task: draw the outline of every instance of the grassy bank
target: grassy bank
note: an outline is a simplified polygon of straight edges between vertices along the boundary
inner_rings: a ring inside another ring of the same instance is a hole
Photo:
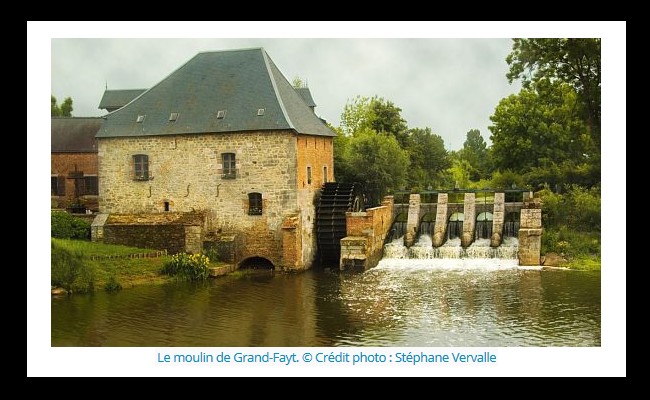
[[[564,226],[557,228],[545,228],[542,237],[542,247],[541,251],[542,255],[553,253],[561,255],[566,261],[561,263],[559,266],[575,269],[592,270],[600,270],[601,266],[601,241],[600,232],[584,232],[574,231]]]
[[[151,258],[128,258],[129,255],[155,252],[155,250],[125,246],[105,244],[81,240],[61,239],[52,238],[52,258],[51,269],[53,286],[61,287],[73,293],[86,293],[98,290],[115,290],[145,284],[160,284],[176,279],[162,273],[164,265],[171,259],[170,255]],[[211,260],[209,267],[216,267],[225,265],[215,260]],[[106,256],[121,256],[125,258],[100,258]],[[100,259],[91,259],[98,256]]]

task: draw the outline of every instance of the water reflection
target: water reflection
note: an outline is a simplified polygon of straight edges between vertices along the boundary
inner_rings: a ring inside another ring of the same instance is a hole
[[[437,266],[429,260],[420,265],[410,260],[382,260],[381,265],[362,274],[344,274],[317,270],[295,274],[285,274],[266,271],[221,278],[200,284],[182,283],[132,288],[114,294],[100,293],[52,300],[52,346],[208,346],[212,347],[359,346],[600,346],[600,272],[517,269],[508,264],[496,268],[470,267],[449,268]]]

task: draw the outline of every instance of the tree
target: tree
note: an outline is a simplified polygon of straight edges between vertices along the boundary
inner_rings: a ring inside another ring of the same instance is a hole
[[[341,114],[341,125],[342,133],[347,136],[354,136],[356,132],[366,131],[366,130],[371,129],[371,122],[374,117],[371,110],[370,105],[371,99],[368,97],[356,96],[355,98],[348,100]]]
[[[524,88],[530,88],[532,84],[541,80],[554,80],[558,79],[572,86],[581,101],[584,118],[589,127],[595,144],[600,150],[601,90],[601,38],[576,38],[572,39],[560,38],[546,39],[513,39],[513,45],[512,52],[507,56],[506,60],[510,68],[506,76],[510,82],[516,79],[520,79]]]
[[[54,117],[62,116],[63,117],[71,117],[73,109],[73,100],[69,97],[65,98],[63,103],[59,107],[57,104],[57,100],[55,96],[51,95],[51,116]]]
[[[459,152],[459,158],[465,160],[472,166],[471,180],[476,181],[488,177],[490,166],[489,154],[487,144],[478,129],[471,129],[467,134],[463,147]]]
[[[407,149],[410,159],[410,168],[408,172],[408,182],[411,187],[418,187],[425,188],[429,186],[438,187],[441,185],[441,174],[451,166],[447,151],[444,146],[444,141],[441,136],[432,133],[430,128],[413,128],[408,131],[409,140]]]
[[[402,148],[406,148],[408,139],[408,127],[406,122],[401,116],[401,108],[397,107],[392,102],[377,96],[371,97],[356,96],[354,99],[348,101],[344,107],[341,117],[341,124],[344,134],[353,136],[358,132],[365,132],[369,129],[381,134],[391,135],[396,137]]]
[[[570,85],[558,80],[552,81],[544,79],[532,83],[518,93],[501,100],[490,119],[494,124],[488,128],[492,131],[492,158],[496,169],[513,171],[519,173],[534,173],[540,176],[544,175],[543,171],[551,171],[559,165],[566,165],[570,162],[574,169],[583,164],[592,165],[587,172],[592,178],[598,179],[594,171],[599,171],[598,150],[592,139],[585,121],[581,118],[577,105],[579,101],[577,93]],[[558,179],[564,179],[556,174],[551,174]],[[597,183],[592,179],[591,184]]]
[[[378,134],[371,130],[357,132],[355,136],[345,138],[347,142],[342,156],[343,168],[345,177],[344,181],[362,183],[369,198],[370,203],[374,205],[379,204],[381,200],[390,190],[399,188],[406,184],[407,173],[409,166],[409,157],[407,152],[401,148],[395,137],[387,135]],[[342,167],[337,165],[336,170]]]
[[[374,97],[370,103],[371,110],[373,117],[370,121],[371,127],[373,130],[381,134],[386,134],[394,136],[399,141],[401,148],[406,148],[408,144],[407,122],[401,116],[402,110],[391,102],[382,98]]]

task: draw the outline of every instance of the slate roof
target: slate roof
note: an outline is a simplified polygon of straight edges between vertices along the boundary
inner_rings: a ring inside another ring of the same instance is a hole
[[[276,130],[294,130],[298,133],[325,136],[335,136],[334,132],[317,116],[282,74],[263,48],[199,53],[160,82],[123,107],[104,116],[105,122],[96,137],[134,137],[138,136]],[[171,113],[178,113],[177,121],[170,121]],[[224,118],[218,118],[218,111],[225,111]],[[258,115],[260,109],[264,109],[263,115]],[[139,116],[143,116],[141,122],[137,122]]]
[[[110,90],[106,89],[104,93],[101,100],[98,108],[103,109],[110,111],[120,108],[127,104],[132,100],[147,90],[145,89],[137,89],[115,90]]]
[[[98,132],[102,124],[103,119],[99,117],[52,117],[51,122],[51,152],[97,152],[97,149],[95,136]]]
[[[309,88],[307,87],[298,87],[300,88],[295,88],[295,89],[309,107],[314,107],[317,105],[314,101]]]

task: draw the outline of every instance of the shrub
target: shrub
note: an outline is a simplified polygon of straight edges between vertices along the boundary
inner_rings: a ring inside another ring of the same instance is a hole
[[[542,218],[543,226],[548,227],[560,227],[565,226],[574,230],[583,232],[600,231],[601,226],[601,199],[599,187],[593,187],[588,189],[577,185],[566,185],[564,194],[554,193],[547,188],[537,192],[542,201]]]
[[[577,257],[587,255],[600,255],[601,251],[601,244],[599,232],[578,232],[564,226],[559,228],[544,228],[544,232],[542,236],[542,253],[545,254],[550,252],[554,252],[560,254],[571,257]]]
[[[122,289],[122,285],[116,280],[115,276],[110,276],[107,282],[104,287],[104,289],[108,292],[114,292],[118,291]]]
[[[180,279],[193,281],[200,280],[205,280],[209,275],[209,259],[206,255],[198,254],[176,253],[178,254],[173,255],[169,261],[165,263],[162,273],[171,276],[175,276]]]
[[[69,251],[60,246],[56,245],[52,241],[51,250],[51,285],[64,288],[69,293],[75,292],[78,293],[86,293],[94,290],[94,268],[89,264],[85,263],[81,254]]]
[[[91,224],[85,220],[71,215],[65,212],[52,212],[51,217],[51,237],[69,239],[89,240],[91,233]]]

